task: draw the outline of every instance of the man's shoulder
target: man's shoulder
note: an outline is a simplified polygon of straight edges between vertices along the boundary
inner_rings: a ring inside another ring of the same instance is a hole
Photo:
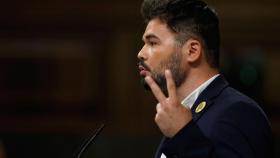
[[[249,115],[258,114],[266,117],[266,115],[260,105],[251,98],[239,91],[231,87],[228,87],[223,90],[223,92],[215,99],[216,104],[220,104],[219,108],[220,107],[222,106],[224,109],[224,114],[234,113],[238,112],[239,116],[240,116],[243,114],[248,116]]]
[[[254,100],[243,93],[229,86],[225,88],[217,98],[218,99],[222,99],[222,98],[230,102],[246,102],[252,104],[257,104]]]
[[[239,91],[230,86],[226,80],[222,75],[220,75],[211,83],[201,95],[198,100],[197,103],[201,102],[203,100],[209,101],[210,105],[207,111],[212,116],[219,116],[224,114],[231,113],[235,114],[236,116],[240,116],[242,115],[247,116],[247,114],[254,113],[260,114],[265,116],[265,114],[260,106],[251,98]],[[250,111],[250,113],[247,112]]]

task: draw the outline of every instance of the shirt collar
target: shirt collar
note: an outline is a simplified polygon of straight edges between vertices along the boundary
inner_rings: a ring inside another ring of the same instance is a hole
[[[217,74],[206,81],[197,88],[190,94],[185,98],[184,97],[183,101],[180,103],[184,105],[183,106],[187,107],[191,109],[194,103],[203,90],[216,78],[221,74]]]

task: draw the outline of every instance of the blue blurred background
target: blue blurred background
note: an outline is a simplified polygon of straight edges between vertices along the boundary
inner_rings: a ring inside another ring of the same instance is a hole
[[[0,158],[67,158],[71,157],[87,137],[104,122],[106,126],[103,132],[89,148],[84,157],[106,158],[111,157],[132,157],[136,158],[153,157],[161,136],[154,122],[155,108],[156,102],[151,94],[143,90],[138,74],[136,56],[142,45],[141,39],[145,26],[141,18],[140,11],[141,0],[54,0],[26,1],[15,0],[10,2],[2,2],[0,6],[0,147]],[[222,40],[221,69],[231,85],[258,101],[268,115],[272,125],[275,143],[274,158],[280,157],[280,100],[279,92],[280,86],[280,1],[274,0],[237,0],[233,1],[215,0],[208,0],[209,4],[215,8],[219,14],[221,23]]]

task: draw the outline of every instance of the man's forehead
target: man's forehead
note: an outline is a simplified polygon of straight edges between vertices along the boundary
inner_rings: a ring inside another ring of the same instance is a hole
[[[145,32],[143,36],[143,39],[146,39],[148,37],[158,37],[159,39],[159,36],[166,36],[174,34],[168,29],[168,28],[167,24],[158,18],[154,18],[156,19],[153,19],[149,21],[145,30]]]
[[[162,22],[162,21],[157,18],[155,19],[153,19],[149,21],[146,27],[145,33],[149,33],[155,31],[155,30],[164,29],[166,26],[166,24]]]

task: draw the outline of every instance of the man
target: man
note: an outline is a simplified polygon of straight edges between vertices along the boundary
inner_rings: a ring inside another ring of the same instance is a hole
[[[143,36],[144,45],[138,54],[140,75],[146,88],[150,89],[157,100],[155,121],[164,136],[156,154],[156,158],[221,158],[268,158],[270,153],[271,135],[271,127],[265,114],[257,104],[251,99],[230,87],[222,75],[219,74],[219,47],[220,43],[219,30],[219,21],[216,14],[205,2],[198,0],[144,0],[141,11],[147,23],[147,26]]]

